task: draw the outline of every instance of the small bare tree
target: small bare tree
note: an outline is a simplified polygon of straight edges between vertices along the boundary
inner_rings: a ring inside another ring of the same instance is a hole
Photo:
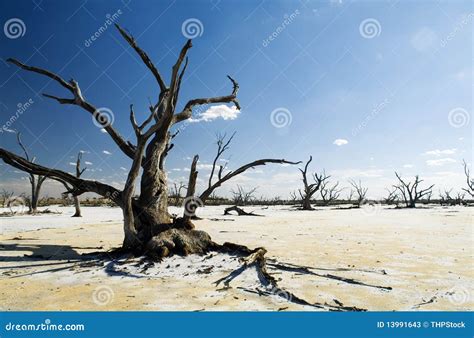
[[[86,169],[87,168],[81,168],[82,152],[79,152],[77,156],[76,165],[75,167],[76,171],[76,177],[79,179]],[[73,216],[71,217],[82,217],[80,205],[79,197],[75,195],[73,195],[74,204],[75,208],[75,212]]]
[[[464,191],[468,193],[471,197],[474,197],[474,180],[470,175],[470,171],[467,164],[465,160],[463,160],[464,174],[465,172],[467,188],[463,188]]]
[[[38,203],[42,185],[47,178],[47,175],[36,175],[30,172],[28,177],[31,187],[31,195],[26,198],[26,202],[29,208],[29,214],[36,214],[37,212]],[[21,133],[17,132],[17,142],[23,151],[24,154],[27,161],[31,161],[31,164],[35,162],[36,158],[34,157],[30,159],[30,156],[26,148],[22,142],[21,137]]]
[[[309,159],[305,165],[304,169],[299,168],[302,175],[302,181],[304,186],[302,191],[301,189],[298,190],[302,201],[302,210],[313,210],[311,204],[311,200],[314,194],[318,192],[323,182],[330,178],[324,172],[318,175],[318,173],[314,173],[312,176],[314,182],[309,184],[308,177],[308,169],[309,165],[312,161],[312,155]]]
[[[247,190],[242,187],[243,186],[237,185],[237,189],[235,190],[231,190],[233,204],[237,206],[243,206],[251,204],[255,199],[255,193],[257,189],[257,187]]]
[[[320,192],[321,197],[323,205],[327,206],[328,205],[335,201],[339,198],[340,194],[344,189],[345,188],[339,188],[339,183],[338,181],[335,183],[331,185],[329,181],[330,180],[326,180],[321,183]]]
[[[13,197],[14,193],[13,191],[9,191],[5,189],[1,189],[3,190],[0,193],[0,197],[2,204],[3,207],[6,208],[8,204],[10,199]]]
[[[169,197],[169,202],[171,205],[178,206],[182,205],[182,198],[183,200],[182,192],[185,188],[186,190],[186,185],[182,182],[173,182],[173,186],[170,188]]]
[[[415,181],[406,183],[397,172],[394,173],[399,181],[399,185],[394,185],[394,188],[398,189],[405,202],[407,208],[415,208],[417,202],[419,202],[422,198],[431,193],[434,186],[434,184],[425,189],[421,189],[418,185],[424,181],[419,178],[419,175],[415,176]]]
[[[386,189],[387,191],[387,195],[384,199],[385,204],[386,204],[390,205],[397,202],[399,198],[397,189],[393,187],[392,189]]]
[[[444,189],[444,191],[439,190],[440,204],[443,205],[448,205],[452,202],[452,198],[451,195],[452,189]]]
[[[217,146],[217,151],[212,163],[212,166],[210,174],[207,180],[207,187],[195,200],[195,206],[194,211],[200,206],[204,205],[206,201],[214,192],[218,188],[224,183],[234,177],[243,173],[249,169],[265,165],[269,163],[284,164],[290,164],[294,165],[301,162],[293,162],[282,159],[260,159],[246,164],[235,170],[224,173],[227,167],[227,161],[222,165],[218,165],[218,163],[225,151],[230,148],[230,144],[235,135],[235,131],[228,139],[226,134],[218,134],[216,142]],[[188,184],[188,195],[190,189],[194,191],[196,190],[195,184],[196,186],[197,178],[192,185]],[[191,168],[191,172],[190,175],[197,175],[196,168]],[[197,217],[192,213],[191,218]],[[185,212],[189,213],[189,211],[185,207]],[[215,179],[217,175],[217,180]]]
[[[356,194],[357,200],[357,208],[361,208],[360,207],[365,200],[366,199],[366,195],[368,191],[368,188],[363,187],[361,182],[360,179],[357,183],[355,180],[351,179],[350,181],[349,179],[349,183],[354,189]]]

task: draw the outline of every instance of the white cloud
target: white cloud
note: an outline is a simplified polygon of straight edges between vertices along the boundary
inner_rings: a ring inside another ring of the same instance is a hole
[[[403,168],[412,168],[415,166],[412,164],[405,164],[404,163]]]
[[[3,130],[9,133],[16,133],[16,131],[15,130],[4,127]]]
[[[438,156],[438,157],[442,155],[451,155],[456,153],[457,152],[457,148],[453,148],[449,149],[445,149],[443,150],[437,149],[424,152],[423,155],[432,156]]]
[[[93,163],[88,161],[85,161],[85,164],[88,165],[93,165]]]
[[[69,162],[69,165],[75,166],[76,164],[77,163],[71,162]]]
[[[128,170],[124,167],[120,167],[120,168],[122,171],[126,171]]]
[[[197,169],[206,170],[211,170],[213,166],[212,164],[197,164]]]
[[[427,159],[426,164],[429,166],[442,166],[449,163],[456,163],[456,160],[451,158],[440,158],[442,159],[428,160]]]
[[[106,150],[104,150],[101,152],[107,155],[111,155],[112,153]]]
[[[340,146],[345,145],[349,143],[348,140],[344,139],[338,139],[334,140],[333,144],[338,145],[336,146]]]
[[[196,118],[192,118],[188,121],[193,122],[198,122],[203,121],[207,122],[212,121],[218,118],[221,118],[225,120],[233,120],[237,118],[240,112],[235,105],[231,107],[225,105],[217,105],[209,107],[204,113],[199,113]]]

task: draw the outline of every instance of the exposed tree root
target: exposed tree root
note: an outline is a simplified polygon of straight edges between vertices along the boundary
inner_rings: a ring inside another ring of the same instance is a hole
[[[301,273],[302,274],[308,274],[320,277],[332,279],[341,281],[347,283],[376,288],[384,290],[392,290],[392,288],[390,287],[369,284],[350,278],[343,277],[330,274],[321,274],[311,271],[309,267],[291,265],[286,263],[281,263],[278,262],[274,263],[268,263],[269,267],[285,271]]]
[[[233,207],[229,207],[225,208],[224,213],[224,215],[231,215],[231,213],[229,212],[233,211],[237,212],[237,215],[240,216],[259,216],[263,217],[263,215],[257,214],[256,214],[253,212],[247,212],[241,208],[240,208],[237,206],[231,206]]]
[[[268,272],[268,268],[282,271],[307,274],[333,279],[347,283],[387,290],[392,288],[368,284],[353,279],[327,274],[322,274],[312,271],[318,269],[279,262],[273,260],[267,261],[265,257],[267,250],[262,247],[251,249],[244,245],[228,242],[221,244],[216,244],[206,232],[192,229],[195,228],[189,220],[177,219],[173,227],[156,235],[144,246],[144,250],[140,253],[121,249],[106,253],[110,257],[115,257],[119,259],[106,267],[113,274],[115,264],[127,264],[129,258],[140,256],[144,257],[140,264],[144,271],[153,265],[147,260],[160,261],[164,258],[175,255],[186,256],[191,254],[204,255],[211,252],[221,253],[240,257],[241,266],[215,282],[216,286],[223,284],[222,291],[231,287],[231,282],[249,268],[255,269],[261,287],[252,288],[238,287],[238,289],[263,296],[280,298],[290,303],[317,308],[330,311],[367,311],[364,309],[353,306],[347,306],[334,299],[334,304],[322,303],[312,303],[279,286],[277,280]],[[210,273],[210,269],[197,272],[202,274]]]

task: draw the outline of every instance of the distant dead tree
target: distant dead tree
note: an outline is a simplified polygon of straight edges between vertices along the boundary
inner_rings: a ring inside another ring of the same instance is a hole
[[[396,188],[388,189],[387,187],[387,196],[383,199],[385,204],[391,205],[392,204],[397,202],[399,198],[398,193],[398,189]]]
[[[236,190],[231,190],[233,204],[237,206],[243,206],[251,204],[252,202],[255,198],[255,193],[257,189],[257,187],[247,190],[238,184]]]
[[[357,200],[357,208],[360,208],[363,202],[365,201],[367,192],[368,192],[368,188],[363,187],[361,182],[360,179],[357,183],[355,180],[351,179],[350,178],[349,183],[354,189],[356,196]]]
[[[30,172],[28,177],[31,187],[31,195],[28,197],[26,197],[26,202],[28,206],[30,214],[37,214],[37,208],[40,194],[42,186],[44,182],[48,177],[45,175],[36,175]],[[21,133],[17,132],[16,134],[17,138],[17,142],[23,151],[24,154],[27,161],[34,163],[36,159],[35,157],[31,158],[26,148],[22,142],[21,137]]]
[[[2,202],[2,207],[6,208],[8,204],[10,199],[14,196],[14,192],[13,191],[9,191],[5,189],[1,189],[3,190],[0,193],[0,198]]]
[[[293,162],[282,159],[260,159],[246,164],[233,171],[229,170],[224,175],[227,165],[227,161],[222,165],[218,165],[218,163],[225,151],[229,149],[231,142],[235,135],[235,131],[231,136],[227,138],[226,134],[218,134],[216,138],[217,151],[212,163],[212,167],[207,182],[207,186],[203,192],[194,200],[194,206],[195,204],[194,213],[198,206],[203,206],[208,198],[212,195],[214,191],[227,181],[236,176],[243,173],[249,169],[265,165],[269,163],[284,164],[290,164],[294,165],[301,162]],[[188,185],[188,189],[196,190],[196,179],[193,185]],[[192,167],[190,175],[197,175],[196,167],[193,171]],[[195,213],[191,215],[191,218],[196,217]],[[185,212],[189,214],[189,210],[185,208]]]
[[[329,181],[330,180],[326,180],[321,183],[320,189],[320,193],[323,205],[327,206],[338,199],[339,199],[340,193],[345,189],[343,188],[339,188],[339,183],[338,181],[335,183],[331,185]]]
[[[464,191],[468,193],[471,197],[474,197],[474,177],[473,179],[470,175],[470,171],[467,164],[465,160],[463,160],[464,174],[465,172],[467,188],[463,188]]]
[[[312,176],[313,180],[313,183],[309,183],[308,176],[308,169],[309,165],[312,161],[312,156],[310,156],[303,169],[299,168],[302,175],[303,189],[299,189],[299,194],[301,198],[302,204],[302,210],[313,210],[311,204],[311,200],[314,194],[319,191],[320,187],[321,187],[322,183],[330,178],[324,172],[320,174],[314,172]]]
[[[347,197],[347,201],[350,202],[351,202],[355,194],[355,191],[352,189],[350,189],[350,190]]]
[[[432,192],[432,188],[434,187],[434,184],[425,189],[420,189],[419,184],[423,182],[417,174],[415,177],[415,181],[406,183],[396,171],[395,174],[400,184],[393,186],[399,191],[405,202],[407,208],[416,208],[416,203],[420,201],[424,197]]]
[[[79,179],[86,169],[87,168],[81,168],[81,162],[83,154],[82,152],[79,152],[77,156],[75,167],[76,172],[75,173],[76,177]],[[73,197],[73,201],[75,208],[75,213],[71,216],[74,217],[82,217],[80,205],[79,197],[71,193],[72,197]],[[62,179],[55,178],[51,178],[63,184],[67,191],[62,194],[65,199],[71,194],[69,193],[69,192],[73,190],[73,187],[66,181]]]
[[[183,200],[182,192],[185,188],[186,190],[186,185],[182,182],[174,182],[170,190],[169,195],[170,204],[175,205],[173,206],[178,206],[182,205],[182,198]]]
[[[444,191],[439,190],[440,204],[443,205],[447,205],[451,204],[452,200],[451,193],[453,189],[444,189]]]
[[[82,152],[79,152],[77,156],[75,169],[76,171],[76,177],[79,179],[86,169],[87,168],[81,168],[81,164],[82,156],[83,156]],[[81,213],[80,202],[78,196],[73,196],[75,209],[75,214],[71,217],[82,217]]]

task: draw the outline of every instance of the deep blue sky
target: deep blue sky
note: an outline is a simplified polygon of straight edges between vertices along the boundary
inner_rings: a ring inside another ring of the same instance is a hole
[[[79,82],[87,99],[98,107],[106,107],[114,113],[114,126],[125,136],[135,140],[128,120],[128,105],[133,103],[140,119],[145,115],[149,98],[154,99],[158,90],[153,77],[112,26],[88,47],[84,42],[104,25],[107,14],[118,13],[118,22],[135,36],[167,80],[179,50],[186,40],[182,32],[182,23],[196,17],[203,25],[202,35],[194,39],[188,70],[182,87],[181,104],[192,98],[227,94],[232,89],[225,75],[232,75],[240,84],[239,99],[243,109],[236,119],[193,123],[182,130],[167,163],[171,180],[186,180],[190,157],[199,152],[202,160],[201,175],[207,174],[206,167],[214,153],[214,137],[216,132],[238,133],[230,150],[232,168],[257,158],[270,157],[304,160],[313,155],[313,170],[325,170],[345,185],[348,178],[360,179],[369,186],[371,196],[382,196],[384,187],[394,183],[393,170],[398,169],[406,176],[418,173],[440,186],[451,185],[458,187],[463,182],[461,159],[472,162],[473,6],[471,1],[162,1],[91,1],[77,2],[37,0],[0,2],[0,22],[3,28],[8,19],[19,18],[27,28],[23,36],[13,39],[0,31],[0,58],[15,57],[26,62],[55,71],[68,80],[71,76]],[[0,62],[0,116],[2,125],[14,115],[18,105],[31,99],[33,103],[9,128],[22,132],[24,141],[39,163],[67,170],[78,151],[85,150],[84,160],[92,163],[85,175],[120,185],[131,162],[116,148],[114,143],[92,123],[90,115],[76,107],[62,106],[37,94],[41,92],[68,96],[56,83]],[[237,183],[259,187],[260,194],[285,196],[298,187],[299,173],[295,168],[273,166],[261,168],[238,179],[222,190],[223,194]],[[23,175],[3,164],[0,168],[2,186],[21,192],[24,186]],[[271,122],[271,112],[278,108],[285,108],[291,113],[291,125],[277,129]],[[14,134],[3,131],[0,135],[2,148],[18,151]],[[362,22],[367,19],[377,23],[375,36],[364,37],[360,30]],[[449,113],[457,108],[452,114],[458,114],[466,120],[450,122]],[[268,44],[263,41],[277,31],[275,39]],[[347,140],[347,145],[334,145],[336,139]],[[291,23],[284,24],[285,18],[292,15]]]

